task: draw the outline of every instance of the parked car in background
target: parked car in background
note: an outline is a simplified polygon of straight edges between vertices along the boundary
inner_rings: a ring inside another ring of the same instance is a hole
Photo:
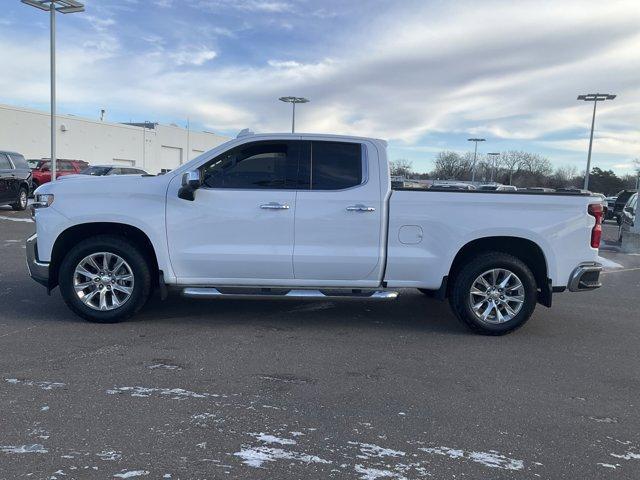
[[[148,175],[147,171],[137,168],[118,165],[91,165],[86,168],[79,173],[83,175],[101,176],[120,175]]]
[[[620,225],[622,218],[622,213],[625,206],[634,193],[637,193],[637,190],[633,189],[626,189],[621,191],[616,195],[616,199],[613,206],[613,210],[611,214],[611,218],[615,218],[618,224]]]
[[[494,184],[487,184],[483,185],[479,185],[478,190],[485,191],[517,191],[517,187],[516,187],[512,185]]]
[[[0,151],[0,205],[10,205],[15,210],[25,210],[28,202],[28,195],[31,188],[32,174],[24,157],[19,153],[7,151]]]
[[[624,235],[627,234],[634,225],[635,221],[638,204],[638,193],[634,193],[629,199],[623,208],[621,213],[620,220],[619,228],[618,241],[621,242]]]
[[[430,189],[433,190],[476,190],[475,186],[471,184],[461,182],[457,183],[435,183],[431,185]]]
[[[52,177],[51,166],[51,162],[49,158],[45,158],[43,159],[32,159],[28,160],[28,164],[32,171],[33,177],[33,190],[46,183],[50,182]],[[86,161],[65,159],[56,159],[56,178],[73,174],[78,174],[89,165]]]
[[[613,218],[613,214],[615,203],[617,197],[615,196],[610,196],[605,198],[605,200],[607,204],[607,209],[606,211],[605,220],[608,220]]]
[[[524,188],[519,188],[518,191],[525,192],[531,192],[536,193],[534,192],[548,193],[555,192],[555,190],[551,188],[543,187],[528,187]]]
[[[554,292],[591,290],[600,287],[601,199],[590,194],[530,194],[517,192],[467,191],[449,189],[392,189],[385,141],[376,139],[333,135],[291,134],[244,134],[161,176],[115,176],[59,181],[40,187],[33,205],[36,233],[26,241],[27,263],[32,277],[50,290],[59,285],[63,299],[74,312],[87,320],[104,323],[122,321],[141,309],[156,286],[164,298],[170,288],[192,299],[242,296],[304,298],[348,297],[392,300],[398,296],[398,289],[417,288],[425,294],[449,300],[456,317],[479,334],[502,335],[526,323],[538,302],[550,308]]]

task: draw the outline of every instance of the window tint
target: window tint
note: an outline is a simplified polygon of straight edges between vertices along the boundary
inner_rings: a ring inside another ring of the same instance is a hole
[[[74,171],[73,165],[68,161],[59,161],[57,166],[60,171]]]
[[[29,168],[26,161],[22,155],[16,154],[10,154],[10,157],[16,169],[27,169]]]
[[[215,158],[203,167],[203,184],[210,188],[261,189],[285,189],[296,188],[299,151],[299,142],[291,141],[265,141],[242,145],[226,152]]]
[[[348,188],[361,184],[363,179],[362,146],[358,143],[331,142],[313,141],[311,145],[311,190],[336,190]]]
[[[107,174],[108,175],[121,175],[122,173],[122,172],[121,168],[117,167],[112,167]]]
[[[8,158],[4,153],[0,153],[0,169],[11,169],[13,168]]]

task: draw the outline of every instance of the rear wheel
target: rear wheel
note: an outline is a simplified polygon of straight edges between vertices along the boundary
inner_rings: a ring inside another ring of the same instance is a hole
[[[12,209],[16,211],[22,211],[27,208],[28,200],[28,193],[26,187],[20,187],[17,199],[15,203],[11,204]]]
[[[62,295],[69,308],[81,317],[93,322],[104,323],[112,323],[121,321],[131,316],[141,309],[148,299],[151,287],[150,269],[144,255],[131,243],[120,237],[103,235],[90,238],[81,242],[72,248],[62,261],[59,272],[59,283]]]
[[[484,253],[472,260],[459,271],[455,278],[451,294],[449,298],[451,306],[458,319],[477,333],[489,335],[503,335],[520,327],[529,319],[535,308],[537,296],[537,289],[535,279],[530,269],[519,259],[511,255],[499,252]]]

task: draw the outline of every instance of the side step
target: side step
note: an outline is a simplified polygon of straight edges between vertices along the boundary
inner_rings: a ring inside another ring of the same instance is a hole
[[[211,287],[189,287],[183,289],[183,295],[190,298],[291,298],[298,299],[329,298],[333,299],[342,298],[357,298],[383,300],[390,300],[398,297],[398,292],[394,291],[385,291],[361,290],[357,289],[349,290],[316,290],[294,289],[289,290],[280,288],[238,289],[223,289]]]

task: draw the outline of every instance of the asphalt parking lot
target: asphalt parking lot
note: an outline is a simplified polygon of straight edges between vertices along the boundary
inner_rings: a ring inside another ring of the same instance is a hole
[[[115,325],[93,325],[74,316],[63,303],[57,290],[50,296],[26,275],[23,240],[35,229],[27,214],[0,207],[0,479],[170,478],[191,479],[219,478],[512,479],[640,478],[640,257],[603,249],[602,255],[624,267],[606,271],[603,287],[596,292],[556,295],[552,310],[539,306],[529,324],[513,334],[496,338],[473,335],[457,322],[446,305],[407,289],[396,302],[354,301],[196,301],[174,296],[163,302],[155,297],[135,320]],[[615,226],[606,226],[606,238],[615,238]]]

